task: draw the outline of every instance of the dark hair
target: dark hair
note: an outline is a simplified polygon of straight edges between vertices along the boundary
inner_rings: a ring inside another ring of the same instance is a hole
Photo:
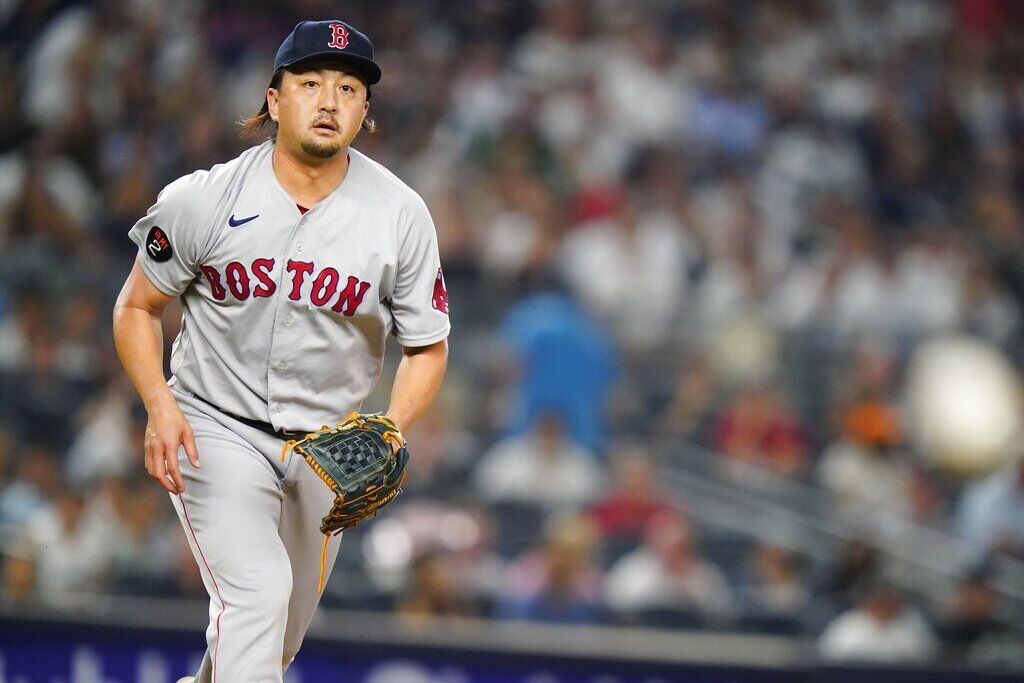
[[[266,96],[264,96],[262,106],[256,114],[239,120],[238,123],[241,127],[240,137],[244,138],[258,135],[265,125],[269,124],[272,128],[270,138],[276,139],[278,124],[270,118]],[[279,89],[282,81],[285,68],[281,68],[274,73],[267,89]],[[375,121],[368,115],[363,121],[360,127],[363,132],[374,133],[377,129]],[[371,93],[369,85],[366,85],[367,99],[370,100]],[[358,75],[354,72],[349,72]]]

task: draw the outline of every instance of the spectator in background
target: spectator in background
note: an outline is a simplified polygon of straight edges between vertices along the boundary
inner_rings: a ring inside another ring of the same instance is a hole
[[[590,41],[593,22],[587,3],[577,0],[555,0],[542,6],[538,23],[519,39],[511,59],[515,71],[524,76],[531,82],[547,89],[557,89],[569,85],[581,73],[586,72],[597,46]]]
[[[583,304],[602,318],[629,349],[636,350],[657,348],[665,343],[685,305],[688,266],[695,260],[696,253],[683,227],[668,213],[641,212],[636,199],[616,188],[611,190],[611,215],[578,226],[568,234],[563,243],[560,256],[560,269]]]
[[[881,560],[878,549],[865,539],[855,537],[846,542],[840,549],[835,559],[822,568],[820,575],[814,586],[814,593],[832,609],[846,609],[852,605],[856,597],[863,594],[876,582],[880,569]]]
[[[995,610],[997,602],[997,596],[990,583],[989,578],[983,570],[973,573],[960,582],[943,609],[938,626],[938,631],[944,641],[943,658],[950,662],[962,665],[971,659],[972,652],[976,647],[979,655],[986,644],[1003,636],[1008,630],[1007,626],[996,619]]]
[[[606,401],[617,371],[617,361],[608,332],[593,322],[589,315],[569,298],[561,294],[548,293],[529,296],[510,307],[501,324],[498,336],[509,347],[517,375],[507,427],[513,435],[529,430],[541,413],[557,413],[570,431],[569,436],[577,443],[593,451],[599,451],[604,444]]]
[[[849,364],[842,364],[837,372],[839,383],[833,391],[838,397],[832,416],[840,434],[827,446],[815,472],[818,481],[832,496],[834,517],[847,522],[859,523],[862,515],[877,510],[907,514],[912,506],[908,500],[908,489],[917,483],[911,475],[911,459],[903,449],[904,437],[900,411],[893,398],[897,367],[893,350],[887,344],[872,340],[859,343]]]
[[[925,334],[947,333],[959,325],[963,306],[963,280],[967,268],[962,247],[950,232],[937,227],[918,226],[913,236],[903,248],[897,265],[897,287],[890,294],[901,308],[897,313],[901,334],[917,338]]]
[[[967,331],[992,341],[1002,346],[1008,346],[1019,333],[1021,325],[1021,314],[1010,295],[1000,287],[993,264],[976,257],[968,266],[964,286],[964,326]]]
[[[750,617],[774,617],[799,618],[809,602],[810,594],[807,578],[802,572],[796,554],[781,547],[769,544],[759,544],[750,556],[739,595],[744,615]]]
[[[586,517],[571,515],[555,519],[548,525],[543,543],[539,548],[529,551],[511,563],[506,574],[505,593],[499,604],[497,612],[499,617],[557,623],[588,623],[594,621],[599,612],[601,573],[595,557],[598,547],[597,529]]]
[[[12,209],[12,237],[16,238],[14,249],[24,261],[22,267],[44,268],[57,266],[61,259],[73,256],[86,230],[94,224],[99,194],[79,164],[56,151],[61,142],[48,131],[37,135],[29,144],[27,153],[23,157],[23,171],[19,201]],[[58,284],[63,274],[58,271],[56,276]]]
[[[727,156],[742,158],[757,154],[771,120],[763,99],[753,94],[740,82],[735,72],[722,70],[717,79],[698,89],[689,100],[685,116],[687,123],[686,137],[696,146],[716,150]]]
[[[25,539],[33,548],[34,588],[37,599],[53,606],[66,608],[73,605],[85,605],[106,590],[112,556],[109,551],[114,529],[110,520],[90,515],[83,493],[66,487],[56,495],[54,502],[36,513],[25,526]]]
[[[39,338],[45,334],[50,323],[50,314],[47,310],[45,297],[37,292],[22,292],[7,298],[3,303],[4,310],[0,310],[0,382],[8,375],[23,369],[28,365],[29,350],[34,340]],[[8,389],[8,392],[0,395],[7,403],[4,410],[9,414],[13,406],[13,386],[9,388],[0,385],[0,389]]]
[[[19,541],[5,543],[5,551],[1,557],[3,561],[0,588],[0,605],[15,607],[32,602],[35,596],[33,588],[35,581],[34,548],[25,538]]]
[[[15,538],[24,528],[25,524],[48,505],[58,494],[62,486],[62,475],[59,464],[52,451],[44,446],[30,443],[20,448],[14,476],[0,491],[0,535],[8,539]]]
[[[476,453],[476,440],[471,432],[462,428],[454,419],[458,412],[445,400],[455,392],[451,392],[432,405],[407,435],[410,442],[417,444],[417,457],[409,462],[409,475],[403,487],[407,495],[428,495],[443,499],[447,493],[464,485]]]
[[[997,168],[989,173],[991,181],[975,188],[969,208],[973,219],[972,224],[978,226],[980,232],[977,247],[991,268],[994,281],[1002,285],[993,295],[998,296],[1000,292],[1016,302],[1016,313],[1020,315],[1020,303],[1024,295],[1024,263],[1017,257],[1024,246],[1024,233],[1020,230],[1024,222],[1024,209],[1020,195],[1011,188],[1012,181],[1008,176],[1012,165],[1004,161],[993,165]],[[977,292],[969,278],[967,297],[971,298]],[[978,308],[969,315],[969,320],[976,319]]]
[[[715,422],[713,441],[714,449],[726,457],[723,466],[730,470],[733,464],[747,463],[765,467],[776,473],[788,476],[799,476],[807,466],[807,435],[797,417],[786,408],[778,391],[771,385],[762,382],[741,390],[726,407]]]
[[[893,294],[897,288],[897,277],[893,261],[896,250],[879,245],[879,236],[873,231],[869,218],[862,213],[854,211],[847,215],[835,216],[836,260],[828,279],[827,306],[829,327],[848,339],[855,339],[859,336],[867,335],[889,338],[896,332],[900,312]]]
[[[604,487],[604,477],[601,465],[594,454],[572,442],[560,417],[554,414],[547,414],[539,417],[532,431],[525,435],[508,438],[492,446],[482,457],[474,474],[475,488],[485,500],[493,502],[506,501],[526,502],[549,507],[580,507],[596,499]]]
[[[856,607],[840,615],[827,626],[818,641],[818,652],[823,659],[834,661],[858,661],[909,664],[927,661],[936,653],[937,644],[932,629],[922,615],[907,604],[905,599],[894,587],[876,586],[861,599]]]
[[[649,609],[672,609],[694,612],[711,621],[727,619],[733,615],[735,605],[724,574],[712,563],[701,556],[690,523],[681,516],[671,514],[659,516],[651,520],[646,529],[644,546],[622,558],[611,567],[606,578],[604,588],[605,601],[614,612],[625,615],[634,615]]]
[[[964,539],[975,546],[978,552],[982,554],[993,551],[1024,558],[1024,458],[1019,457],[1012,464],[985,478],[972,482],[964,488],[957,513],[957,523],[959,532]]]
[[[638,442],[622,443],[613,451],[612,460],[613,471],[611,489],[589,511],[590,517],[594,520],[601,535],[607,543],[633,545],[640,543],[647,526],[655,517],[673,512],[674,508],[669,498],[661,488],[657,469],[645,447]]]
[[[539,270],[550,261],[552,251],[557,243],[563,219],[551,191],[537,178],[518,166],[506,163],[499,170],[494,180],[494,193],[504,204],[493,216],[485,231],[487,238],[480,246],[482,265],[487,276],[510,283],[523,276],[527,276]]]
[[[89,293],[81,293],[69,301],[63,312],[63,323],[61,336],[58,346],[58,365],[61,373],[75,389],[78,396],[88,396],[98,389],[102,380],[103,365],[101,361],[100,340],[106,341],[109,337],[101,336],[100,305],[95,294]]]
[[[138,454],[144,452],[146,417],[133,412],[136,405],[124,376],[111,382],[94,398],[79,408],[78,421],[82,426],[78,431],[68,451],[67,471],[74,480],[81,483],[92,483],[112,475],[126,475],[138,462]]]
[[[704,359],[694,356],[683,360],[676,383],[675,391],[670,404],[663,416],[664,429],[668,434],[701,444],[708,445],[713,416],[719,409],[719,388],[710,366]]]
[[[607,135],[613,136],[618,145],[627,149],[645,144],[668,145],[679,132],[680,115],[688,85],[685,72],[679,65],[675,52],[676,44],[664,27],[644,14],[626,12],[616,17],[616,33],[607,53],[602,55],[600,71],[603,76],[595,79],[595,93],[598,107]],[[642,108],[633,105],[640,101],[645,102]]]
[[[942,480],[942,472],[937,472],[918,463],[910,468],[907,479],[906,496],[908,508],[907,512],[909,519],[917,523],[943,529],[948,528],[949,493]]]
[[[824,488],[830,492],[835,506],[832,511],[837,518],[851,522],[860,520],[863,515],[880,509],[904,514],[907,510],[908,457],[898,449],[903,440],[899,418],[895,408],[880,400],[870,400],[849,406],[844,412],[841,419],[842,435],[827,447],[817,468],[817,478]]]
[[[441,585],[433,583],[435,570],[443,570],[445,580],[457,588],[459,598],[472,607],[474,612],[491,607],[502,587],[506,563],[495,551],[495,538],[499,533],[488,507],[481,505],[460,507],[424,496],[405,501],[380,523],[360,528],[357,534],[362,532],[362,555],[351,569],[355,572],[366,572],[366,578],[384,594],[400,593],[396,598],[396,604],[416,603],[415,611],[424,605],[417,602],[410,582],[421,581],[430,583],[429,589],[438,592],[432,599],[441,600],[444,596]],[[422,568],[416,561],[420,558],[427,558]]]
[[[758,319],[768,284],[760,266],[756,238],[760,220],[749,201],[749,189],[744,177],[727,178],[705,190],[699,198],[700,209],[707,212],[700,235],[705,243],[705,257],[698,285],[695,290],[695,312],[704,327],[712,329],[729,325],[748,318]]]
[[[448,557],[441,553],[425,553],[413,561],[410,580],[403,596],[399,598],[396,608],[398,615],[411,626],[428,627],[436,624],[438,620],[472,616],[476,615],[478,611],[461,589]]]
[[[110,580],[116,591],[124,594],[147,595],[173,595],[175,591],[173,578],[174,544],[166,542],[175,535],[175,520],[168,515],[162,496],[158,490],[135,478],[127,488],[120,484],[121,490],[112,496],[115,506],[115,515],[107,548],[110,558]],[[111,488],[118,489],[119,483],[116,479]]]
[[[474,505],[457,513],[462,532],[456,544],[454,538],[452,516],[448,517],[448,523],[442,526],[439,534],[448,538],[447,568],[451,570],[453,579],[464,599],[470,600],[478,612],[490,613],[504,587],[506,564],[495,548],[495,521],[485,505]],[[472,526],[464,524],[467,519],[471,521]]]
[[[62,451],[67,448],[72,438],[71,418],[79,404],[82,397],[59,371],[56,339],[52,335],[32,340],[28,353],[28,364],[25,371],[12,379],[11,384],[17,388],[16,396],[19,400],[12,406],[12,413],[19,426],[19,431],[45,441],[56,450]]]

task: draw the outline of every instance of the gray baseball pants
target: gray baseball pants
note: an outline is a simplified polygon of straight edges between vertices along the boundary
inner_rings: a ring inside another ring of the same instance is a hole
[[[201,468],[193,469],[181,447],[178,458],[186,492],[171,497],[210,598],[210,622],[206,631],[207,649],[195,683],[282,682],[283,673],[297,653],[321,596],[317,589],[323,541],[319,523],[333,502],[333,493],[298,455],[291,452],[281,461],[282,440],[242,423],[176,388],[172,391],[194,432]],[[341,535],[331,538],[327,548],[325,576],[329,575],[339,548]]]

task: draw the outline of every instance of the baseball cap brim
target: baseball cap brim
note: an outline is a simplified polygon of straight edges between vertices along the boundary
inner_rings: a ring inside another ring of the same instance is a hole
[[[311,54],[307,54],[298,59],[282,64],[281,68],[293,69],[301,63],[318,59],[327,59],[345,64],[352,67],[361,74],[368,85],[373,85],[380,81],[382,74],[380,67],[372,60],[358,55],[343,53],[336,50],[326,50]]]

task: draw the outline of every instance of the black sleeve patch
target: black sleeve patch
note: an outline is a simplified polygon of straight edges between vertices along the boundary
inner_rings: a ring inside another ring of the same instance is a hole
[[[172,258],[173,252],[170,242],[165,232],[158,226],[153,226],[148,234],[145,245],[146,251],[150,258],[157,262],[165,262]]]

